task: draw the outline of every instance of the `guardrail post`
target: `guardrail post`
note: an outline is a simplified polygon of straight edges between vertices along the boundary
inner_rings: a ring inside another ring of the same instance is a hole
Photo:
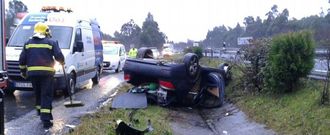
[[[213,49],[209,50],[211,51],[211,58],[213,58]]]

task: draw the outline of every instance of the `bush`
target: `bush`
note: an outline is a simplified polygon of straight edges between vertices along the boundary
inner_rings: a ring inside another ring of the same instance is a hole
[[[243,52],[243,59],[250,62],[250,64],[246,64],[241,66],[239,69],[241,69],[243,74],[242,80],[244,85],[244,89],[249,91],[250,92],[260,92],[263,88],[263,78],[264,76],[262,70],[265,67],[268,53],[270,46],[270,39],[265,38],[263,39],[258,39],[253,41],[252,44],[242,47],[241,50]]]
[[[315,43],[312,37],[311,32],[305,31],[300,32],[291,33],[280,35],[276,37],[272,40],[271,47],[268,55],[267,62],[266,66],[264,70],[265,80],[264,78],[265,87],[269,90],[276,92],[292,92],[299,82],[299,78],[307,76],[310,72],[314,65],[314,49]]]
[[[185,55],[187,53],[194,53],[200,58],[204,57],[203,56],[203,49],[201,47],[197,47],[196,46],[192,47],[186,48],[184,50]]]

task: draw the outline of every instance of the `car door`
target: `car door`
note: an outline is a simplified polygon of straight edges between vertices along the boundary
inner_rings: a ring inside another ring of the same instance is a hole
[[[78,49],[77,45],[79,41],[80,42],[84,43],[82,39],[82,32],[81,28],[77,28],[75,34],[75,41],[73,49],[73,56],[72,60],[70,60],[73,64],[74,66],[75,64],[76,72],[77,72],[76,75],[77,78],[76,78],[78,82],[81,82],[82,78],[82,77],[84,74],[85,65],[83,59],[84,61],[84,52],[85,48],[82,48],[82,50],[78,50]]]
[[[120,60],[121,70],[123,66],[124,66],[126,58],[126,52],[124,46],[121,46],[120,49]]]

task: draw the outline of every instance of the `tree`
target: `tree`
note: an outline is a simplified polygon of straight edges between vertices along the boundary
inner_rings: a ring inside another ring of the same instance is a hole
[[[244,18],[244,23],[246,27],[249,25],[253,24],[254,22],[255,24],[255,21],[253,17],[254,16],[249,16]]]
[[[266,13],[267,19],[265,20],[265,24],[267,28],[266,31],[265,35],[266,34],[268,36],[269,36],[273,35],[272,30],[272,26],[276,17],[277,17],[278,13],[278,8],[277,10],[278,6],[276,5],[274,5],[272,6],[270,11]]]
[[[237,45],[237,37],[244,36],[252,37],[255,39],[263,38],[267,38],[284,33],[301,31],[302,30],[310,30],[313,32],[313,36],[318,46],[326,46],[330,45],[330,31],[329,33],[330,25],[330,12],[323,17],[322,16],[314,15],[307,17],[305,17],[299,20],[294,18],[289,19],[289,10],[285,9],[281,12],[278,11],[278,6],[274,4],[266,14],[267,19],[261,20],[259,16],[255,17],[251,16],[244,17],[243,23],[245,27],[243,29],[241,26],[232,28],[222,25],[215,27],[207,32],[207,36],[203,41],[203,47],[208,47],[219,48],[222,43],[225,42],[231,44],[231,46]]]
[[[312,33],[308,31],[303,31],[301,32],[291,33],[280,35],[272,39],[271,47],[268,55],[267,62],[264,73],[265,75],[265,85],[267,89],[272,91],[281,93],[284,92],[292,92],[297,85],[300,77],[306,77],[314,66],[314,48],[315,44],[312,37]]]
[[[140,37],[140,41],[142,46],[151,47],[156,47],[159,49],[161,49],[167,38],[165,34],[161,32],[160,31],[158,27],[158,23],[155,21],[154,20],[153,15],[150,13],[148,13],[147,17],[143,23],[141,36]]]
[[[140,43],[140,39],[141,29],[137,24],[136,25],[133,19],[130,20],[130,21],[122,25],[120,32],[117,32],[117,30],[114,34],[115,38],[119,40],[119,41],[125,45],[126,49],[129,49],[129,46],[134,43],[135,47],[138,47]]]
[[[102,33],[102,39],[105,40],[112,40],[114,38],[110,37],[112,36],[106,33]]]
[[[203,44],[204,44],[209,47],[220,47],[224,41],[225,40],[225,36],[228,31],[226,27],[223,24],[222,26],[215,27],[212,31],[208,31],[206,38],[203,42]]]

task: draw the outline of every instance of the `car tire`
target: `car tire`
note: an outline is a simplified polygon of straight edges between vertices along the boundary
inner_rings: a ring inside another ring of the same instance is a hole
[[[114,71],[117,73],[119,73],[120,69],[120,63],[119,61],[117,69]]]
[[[225,85],[224,78],[219,74],[215,73],[211,73],[207,76],[215,81],[216,85],[219,89],[219,97],[217,97],[211,94],[207,91],[208,86],[203,87],[204,91],[203,89],[198,104],[200,107],[207,108],[213,108],[220,107],[224,104],[225,100],[225,96],[224,98],[225,92]]]
[[[184,60],[183,60],[185,65],[186,71],[189,78],[192,82],[196,82],[199,78],[200,74],[200,70],[199,59],[197,55],[192,53],[188,53],[184,56]]]
[[[100,77],[101,71],[99,67],[97,67],[96,70],[95,78],[94,76],[92,79],[93,84],[98,84],[100,80]]]
[[[151,57],[146,54],[152,54],[153,56],[153,53],[151,49],[145,47],[141,47],[143,48],[138,49],[137,58],[142,58],[140,59],[145,58],[149,58]]]

